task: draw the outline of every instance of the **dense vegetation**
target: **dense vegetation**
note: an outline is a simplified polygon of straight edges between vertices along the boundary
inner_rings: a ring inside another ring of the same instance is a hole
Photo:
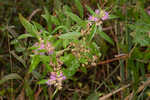
[[[0,3],[0,62],[1,65],[0,70],[0,100],[149,100],[150,98],[150,22],[150,0],[2,0]]]

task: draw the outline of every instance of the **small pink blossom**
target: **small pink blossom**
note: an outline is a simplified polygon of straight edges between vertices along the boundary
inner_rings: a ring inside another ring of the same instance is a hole
[[[46,81],[47,85],[53,85],[57,87],[59,89],[63,88],[62,87],[62,81],[65,80],[66,80],[66,75],[65,77],[61,71],[59,74],[55,72],[51,72],[50,79],[48,79],[47,83]]]
[[[98,10],[97,8],[95,11],[96,14],[99,14],[100,12],[99,8]]]
[[[109,16],[108,12],[105,12],[105,14],[102,18],[102,20],[107,20]]]
[[[147,10],[148,15],[150,15],[150,10]]]
[[[102,14],[104,14],[100,16],[103,16],[101,18],[103,21],[108,19],[109,17],[109,16],[108,12],[102,11],[104,10],[100,11],[99,9],[96,9],[95,12],[98,17],[101,13]],[[88,19],[90,21],[95,21],[96,22],[100,20],[100,18],[90,15]],[[105,13],[103,13],[103,12],[104,12]]]
[[[54,50],[54,48],[51,43],[47,41],[45,44],[43,40],[42,39],[40,43],[37,42],[33,45],[38,48],[32,51],[36,54],[44,55],[46,53],[42,52],[38,52],[41,50],[47,50],[46,54],[47,53],[49,55],[53,54]]]
[[[93,16],[89,16],[88,20],[92,21],[96,21],[95,22],[99,20],[98,18]]]

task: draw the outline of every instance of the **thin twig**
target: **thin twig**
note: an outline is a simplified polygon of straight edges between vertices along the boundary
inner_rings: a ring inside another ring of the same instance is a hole
[[[98,64],[100,65],[110,63],[117,60],[129,58],[128,57],[127,53],[126,55],[116,57],[116,58],[111,59],[104,61],[99,62]]]
[[[150,80],[147,80],[147,81],[142,84],[144,85],[142,85],[138,88],[137,93],[141,92],[144,88],[150,84]],[[129,98],[133,98],[134,90],[132,93],[125,98],[125,100],[129,100]]]
[[[38,90],[34,95],[35,100],[38,100],[38,98],[42,90],[42,88],[40,86]]]
[[[32,17],[38,12],[42,10],[38,8],[39,9],[34,10],[31,14],[28,19],[28,21],[31,21]]]

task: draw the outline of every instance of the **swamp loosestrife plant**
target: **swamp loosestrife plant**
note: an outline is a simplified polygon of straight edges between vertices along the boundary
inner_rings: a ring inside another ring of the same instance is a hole
[[[101,24],[103,23],[97,24],[101,18],[101,22],[108,19],[108,13],[103,10],[100,10],[96,9],[95,12],[96,16],[92,15],[89,16],[88,20],[84,20],[75,14],[69,11],[62,9],[62,11],[58,11],[56,15],[57,16],[54,16],[50,15],[46,8],[45,10],[45,14],[41,16],[46,20],[48,27],[48,29],[44,29],[42,25],[41,25],[36,22],[36,24],[28,21],[21,15],[19,15],[20,20],[23,25],[28,33],[28,35],[24,34],[21,35],[19,39],[28,38],[26,37],[31,37],[35,39],[35,41],[40,41],[34,43],[32,51],[34,53],[31,58],[31,63],[29,67],[29,72],[31,72],[34,70],[38,70],[38,67],[42,62],[47,70],[44,72],[51,75],[48,79],[43,79],[38,82],[38,84],[47,84],[48,86],[53,85],[59,90],[63,88],[62,82],[67,79],[71,79],[76,72],[80,70],[85,73],[87,73],[87,68],[90,66],[96,66],[100,58],[101,54],[99,50],[99,47],[95,41],[93,41],[95,34],[96,34],[103,37],[101,38],[107,37],[106,41],[107,41],[112,44],[113,44],[113,42],[110,37],[101,30]],[[91,21],[95,21],[93,23],[89,22]],[[55,25],[54,29],[51,27]],[[38,34],[40,30],[41,34]]]
[[[150,71],[150,51],[149,47],[150,43],[150,19],[149,10],[145,11],[145,6],[146,0],[134,0],[134,2],[129,2],[126,0],[117,0],[120,2],[115,2],[112,0],[103,0],[100,2],[109,6],[112,12],[118,16],[113,15],[106,10],[101,8],[94,10],[87,6],[85,6],[88,11],[84,12],[82,5],[79,0],[44,0],[48,3],[43,3],[41,6],[45,6],[43,4],[52,4],[53,10],[49,11],[45,7],[41,17],[45,20],[40,19],[39,23],[31,20],[32,16],[36,14],[36,9],[31,15],[28,20],[19,14],[19,18],[26,31],[19,30],[21,32],[19,33],[26,32],[25,34],[21,34],[18,38],[13,26],[2,25],[0,28],[2,32],[1,47],[2,45],[1,52],[1,61],[3,65],[9,66],[1,69],[2,73],[0,81],[0,85],[3,85],[0,92],[3,98],[8,97],[12,95],[12,99],[16,97],[24,98],[34,100],[34,96],[39,99],[43,100],[51,99],[51,95],[54,97],[58,90],[64,91],[57,95],[65,98],[62,99],[68,99],[72,95],[74,100],[77,96],[82,99],[88,95],[89,96],[88,100],[95,99],[96,95],[99,96],[112,91],[109,89],[116,89],[123,85],[122,83],[126,84],[125,80],[134,85],[133,88],[126,89],[125,91],[121,91],[121,95],[113,96],[112,99],[118,97],[120,98],[128,95],[140,86],[145,80],[145,74]],[[114,62],[109,63],[109,62],[112,57],[116,53],[120,55],[123,53],[129,54],[125,60],[120,57]],[[144,92],[135,93],[135,96],[140,95],[139,99],[143,99],[143,93],[148,91],[146,87]],[[110,82],[102,82],[109,74],[112,75],[109,79],[114,81]],[[94,66],[100,66],[97,64],[103,64],[102,60],[107,60],[103,66],[103,68],[91,67]],[[69,5],[75,3],[76,9],[68,6],[67,1]],[[15,46],[9,46],[9,40]],[[10,56],[8,56],[6,48],[8,47]],[[119,76],[121,78],[119,82],[115,76]],[[12,79],[17,79],[17,81],[8,82]],[[12,23],[8,19],[7,24],[9,25]],[[118,19],[110,21],[113,17]],[[40,16],[36,16],[36,20],[38,20]],[[15,17],[9,15],[10,19]],[[110,36],[115,40],[116,45]],[[13,7],[12,11],[14,15],[14,7]],[[64,95],[64,93],[69,93],[69,95]],[[86,17],[87,13],[89,13],[87,19]],[[20,67],[22,63],[24,68]],[[20,29],[20,25],[16,27]],[[105,32],[109,32],[108,36]],[[11,39],[15,37],[15,41]],[[118,69],[120,66],[120,74]],[[4,88],[8,85],[8,89]],[[3,76],[8,73],[11,73],[5,76]],[[87,79],[87,82],[82,82]],[[2,84],[8,81],[7,84]],[[20,4],[22,2],[15,2]],[[113,8],[109,5],[115,6]],[[23,9],[19,7],[20,11]],[[7,12],[11,11],[9,8]],[[27,10],[26,14],[30,12]],[[25,70],[29,71],[27,74]],[[104,25],[105,29],[102,29]],[[2,42],[6,40],[8,42]],[[4,15],[0,16],[3,18]],[[76,14],[71,12],[76,12]],[[140,79],[144,78],[144,80]],[[69,89],[71,89],[71,93]]]

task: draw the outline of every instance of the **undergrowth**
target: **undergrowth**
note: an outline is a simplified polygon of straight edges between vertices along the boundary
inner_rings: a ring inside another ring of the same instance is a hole
[[[3,100],[7,99],[10,100],[109,100],[146,100],[150,99],[150,86],[149,88],[150,80],[150,37],[150,6],[148,5],[150,1],[146,0],[98,0],[93,0],[89,1],[85,0],[52,0],[46,1],[42,0],[36,1],[32,0],[26,1],[13,1],[5,0],[0,3],[1,7],[0,18],[0,32],[3,34],[0,34],[0,65],[1,63],[0,72],[0,99]]]

